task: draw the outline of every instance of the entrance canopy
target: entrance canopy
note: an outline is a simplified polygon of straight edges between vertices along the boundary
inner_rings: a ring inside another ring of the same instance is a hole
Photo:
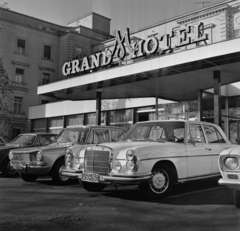
[[[176,101],[197,99],[198,90],[204,90],[213,88],[213,71],[219,70],[221,74],[221,85],[224,85],[240,81],[240,38],[235,39],[199,47],[176,53],[151,58],[147,59],[127,65],[106,69],[56,82],[38,87],[38,94],[53,96],[60,99],[71,100],[87,100],[96,99],[96,93],[101,92],[102,99],[138,98],[145,97],[156,97]]]

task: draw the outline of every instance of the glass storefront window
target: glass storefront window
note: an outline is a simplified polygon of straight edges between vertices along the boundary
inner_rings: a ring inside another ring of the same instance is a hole
[[[86,119],[86,123],[84,124],[91,125],[95,125],[96,123],[96,113],[89,113],[88,115],[87,113]]]
[[[50,120],[50,124],[49,131],[52,133],[59,134],[60,132],[63,128],[63,117],[54,117],[56,118],[51,118]]]
[[[46,132],[47,126],[46,128],[47,124],[47,119],[35,119],[37,120],[33,120],[33,126],[32,126],[33,128],[33,132]]]
[[[75,115],[67,116],[66,120],[67,126],[83,125],[84,116],[83,114],[81,115]]]
[[[127,122],[132,121],[133,116],[132,109],[125,109],[127,110],[123,110],[111,111],[110,114],[110,123],[123,122]]]

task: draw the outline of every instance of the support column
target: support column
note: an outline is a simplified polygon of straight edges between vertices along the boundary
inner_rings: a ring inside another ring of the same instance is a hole
[[[225,100],[225,106],[226,116],[224,121],[225,123],[224,122],[225,127],[225,131],[224,131],[227,137],[230,138],[229,133],[230,135],[229,126],[229,108],[228,97],[226,97]]]
[[[66,128],[67,126],[67,117],[65,116],[63,116],[63,128]]]
[[[50,131],[49,126],[50,128],[50,118],[46,118],[46,132],[49,133]]]
[[[101,100],[102,94],[101,92],[97,92],[96,97],[96,125],[101,125]]]
[[[132,122],[133,120],[132,124],[134,125],[137,121],[138,123],[138,116],[137,112],[138,108],[134,108],[132,109],[133,111],[133,115]]]
[[[155,120],[158,120],[158,99],[157,95],[155,99],[156,103],[156,107],[155,116]]]
[[[202,98],[203,92],[204,91],[200,90],[198,92],[198,120],[201,121],[202,121],[203,116],[203,112],[202,107],[203,102]]]
[[[219,125],[220,127],[221,125],[221,97],[221,79],[220,72],[221,71],[217,70],[213,72],[214,86],[214,123]]]

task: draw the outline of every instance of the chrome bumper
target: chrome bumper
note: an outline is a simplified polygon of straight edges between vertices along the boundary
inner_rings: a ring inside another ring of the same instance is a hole
[[[79,177],[77,176],[83,172],[80,170],[65,169],[64,169],[63,170],[61,173],[61,175],[69,178],[76,179]]]
[[[226,179],[228,180],[221,178],[218,180],[218,182],[220,185],[224,185],[232,189],[236,190],[240,190],[240,181],[239,179],[233,180],[235,179]]]
[[[44,165],[33,165],[30,163],[23,164],[21,163],[16,163],[12,164],[11,162],[11,164],[13,168],[14,169],[21,174],[21,173],[25,173],[41,175],[47,175],[50,169],[50,166]]]
[[[99,175],[99,182],[97,183],[105,183],[110,184],[108,183],[123,184],[127,184],[131,185],[134,184],[139,184],[148,181],[150,178],[151,174],[149,173],[150,174],[135,176],[115,175],[106,175],[108,176],[103,175]],[[81,180],[82,180],[82,173],[78,173],[80,174],[77,174],[77,178]]]

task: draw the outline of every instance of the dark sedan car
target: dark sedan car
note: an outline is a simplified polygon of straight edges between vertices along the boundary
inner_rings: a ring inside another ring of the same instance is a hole
[[[0,146],[0,172],[2,172],[2,176],[7,177],[12,177],[17,175],[18,174],[15,169],[11,168],[10,161],[8,155],[10,150],[13,149],[26,147],[43,146],[47,145],[53,142],[57,136],[57,134],[45,133],[25,133],[19,135],[10,142],[5,144],[5,146]]]

